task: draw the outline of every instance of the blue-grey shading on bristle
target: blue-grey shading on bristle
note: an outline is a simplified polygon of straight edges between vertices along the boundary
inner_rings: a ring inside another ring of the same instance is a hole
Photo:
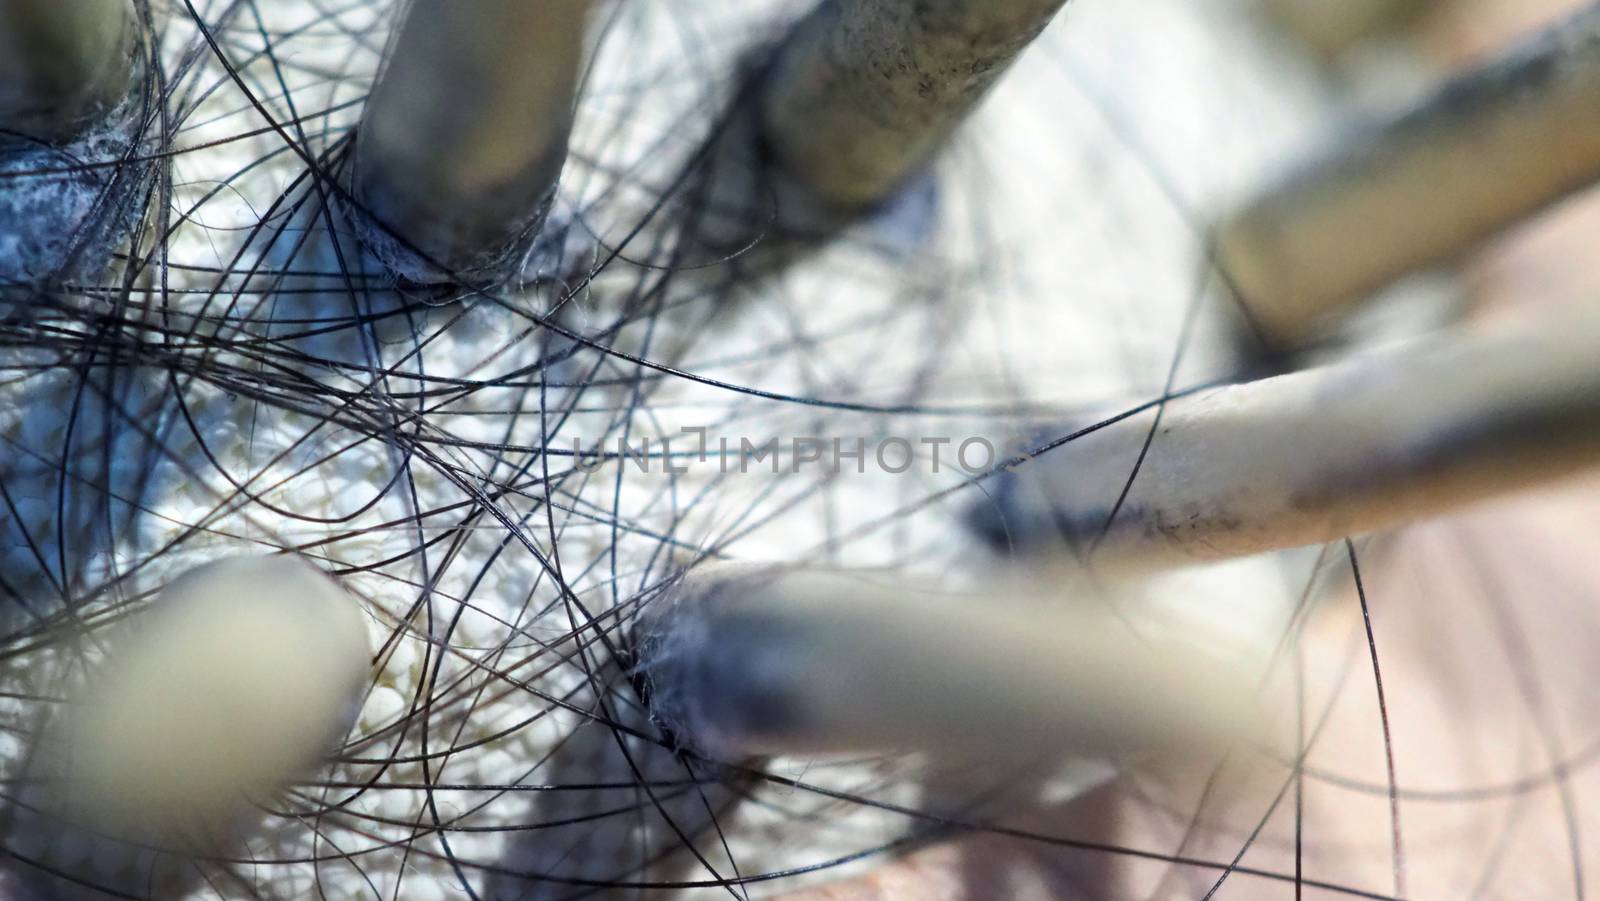
[[[142,143],[144,100],[137,94],[130,94],[101,124],[69,142],[53,146],[45,142],[19,138],[0,145],[0,297],[16,302],[25,292],[99,280],[115,251],[143,220],[152,166],[128,161]]]
[[[397,285],[432,286],[454,286],[467,288],[490,289],[514,280],[522,274],[555,204],[556,192],[552,191],[531,214],[510,243],[484,248],[481,252],[461,257],[449,263],[429,256],[399,235],[396,230],[370,213],[345,202],[345,219],[364,249],[394,278]]]
[[[739,572],[751,573],[761,568],[721,567],[713,576],[688,575],[649,602],[633,626],[635,644],[633,678],[643,686],[648,698],[650,717],[672,742],[684,749],[709,758],[719,757],[721,750],[707,733],[703,708],[707,656],[721,651],[713,640],[707,606],[726,602],[729,595],[740,590]],[[745,579],[745,587],[756,580]]]

